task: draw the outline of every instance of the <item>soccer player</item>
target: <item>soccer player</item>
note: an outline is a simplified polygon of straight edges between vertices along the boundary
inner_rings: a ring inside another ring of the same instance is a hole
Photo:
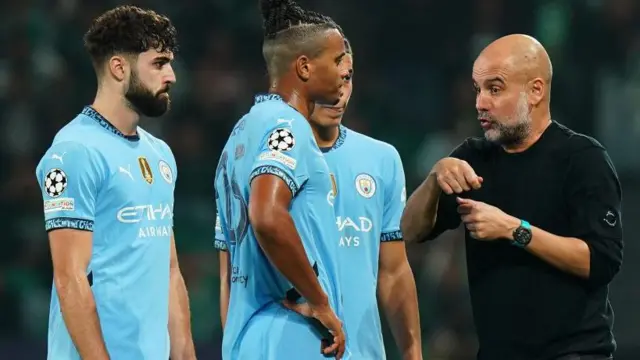
[[[429,240],[461,224],[465,226],[467,263],[471,301],[480,347],[478,360],[510,359],[611,360],[616,347],[612,331],[613,311],[608,298],[608,286],[621,267],[623,254],[623,229],[621,221],[621,185],[605,148],[594,139],[575,132],[551,119],[550,106],[552,67],[548,54],[538,41],[527,35],[509,35],[493,42],[480,53],[473,66],[473,75],[479,124],[484,130],[484,138],[469,138],[454,150],[450,156],[437,162],[428,177],[410,197],[401,224],[407,241]]]
[[[420,328],[415,282],[407,257],[400,226],[400,221],[406,198],[405,177],[400,156],[392,145],[376,140],[342,126],[341,122],[352,92],[353,58],[352,54],[344,59],[350,73],[341,101],[335,106],[321,105],[315,108],[311,122],[318,143],[325,156],[331,172],[335,198],[336,223],[340,232],[339,244],[340,274],[343,296],[344,316],[349,348],[356,358],[367,359],[384,359],[385,355],[376,295],[376,290],[395,339],[404,359],[422,359]],[[347,51],[351,54],[351,47],[347,40]]]
[[[352,93],[353,56],[349,42],[345,40],[347,54],[342,63],[349,73],[340,102],[335,105],[317,105],[311,117],[311,125],[329,166],[334,190],[331,200],[335,206],[340,237],[336,239],[339,246],[340,272],[344,309],[345,327],[347,331],[349,348],[354,358],[373,359],[385,359],[385,354],[376,295],[376,290],[389,321],[395,339],[404,359],[422,359],[421,340],[415,283],[408,261],[399,225],[406,197],[405,178],[400,156],[393,146],[373,139],[341,125],[342,119]],[[227,267],[228,257],[223,241],[216,241],[216,247],[220,250],[221,284],[221,311],[223,322],[227,312],[229,276]]]
[[[335,213],[329,199],[332,189],[328,166],[316,143],[308,119],[316,103],[335,104],[340,100],[345,75],[339,67],[346,53],[341,29],[327,16],[304,10],[291,0],[261,0],[265,34],[263,49],[270,79],[269,94],[257,96],[254,107],[235,125],[223,150],[216,172],[215,186],[220,228],[230,255],[231,289],[223,342],[223,358],[232,360],[261,359],[325,359],[325,354],[334,354],[340,360],[345,350],[345,340],[341,322],[338,317],[341,313],[341,299],[337,260]],[[306,304],[308,319],[282,305],[284,300]],[[333,343],[325,343],[321,351],[321,340],[327,336]],[[331,332],[320,335],[323,329]]]
[[[137,126],[140,115],[159,117],[168,110],[170,103],[168,92],[176,78],[171,65],[177,45],[176,30],[169,19],[152,11],[125,5],[108,11],[93,21],[83,40],[98,77],[98,90],[93,104],[84,108],[79,115],[58,132],[36,169],[44,201],[45,226],[48,233],[54,272],[48,336],[48,360],[93,359],[196,359],[191,335],[187,293],[178,265],[172,228],[174,190],[177,173],[174,157],[168,145]]]

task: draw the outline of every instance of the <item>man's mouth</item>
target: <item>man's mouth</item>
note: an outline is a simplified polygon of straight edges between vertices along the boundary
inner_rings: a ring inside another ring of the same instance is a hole
[[[338,113],[343,113],[344,111],[344,107],[342,106],[324,106],[322,107],[333,112]]]
[[[479,118],[479,120],[480,124],[483,129],[488,129],[492,127],[493,122],[487,118]]]

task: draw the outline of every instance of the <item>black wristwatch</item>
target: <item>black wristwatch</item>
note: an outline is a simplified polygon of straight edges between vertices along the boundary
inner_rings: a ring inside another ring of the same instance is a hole
[[[513,239],[511,242],[512,245],[522,248],[524,248],[531,242],[532,236],[531,226],[526,220],[521,220],[521,225],[512,232]]]

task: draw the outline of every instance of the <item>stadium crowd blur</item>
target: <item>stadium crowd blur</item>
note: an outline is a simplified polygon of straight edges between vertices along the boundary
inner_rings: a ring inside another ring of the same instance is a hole
[[[446,155],[464,138],[478,133],[470,71],[474,58],[487,43],[506,32],[528,33],[537,37],[549,51],[554,65],[552,112],[555,119],[581,132],[593,135],[608,147],[623,184],[626,250],[623,269],[610,289],[616,316],[615,328],[619,346],[618,359],[637,359],[640,352],[640,287],[633,273],[640,273],[640,246],[634,236],[639,230],[640,168],[640,2],[632,0],[453,0],[395,0],[392,7],[388,2],[365,0],[301,0],[300,4],[332,16],[343,27],[355,50],[355,93],[345,121],[348,126],[395,145],[402,155],[410,193],[438,159]],[[44,359],[52,272],[39,192],[34,174],[35,165],[59,129],[93,99],[96,84],[91,65],[82,47],[82,36],[93,16],[123,2],[100,0],[3,0],[0,5],[0,150],[0,196],[2,240],[0,259],[0,359]],[[217,158],[232,125],[250,105],[253,94],[266,89],[266,73],[261,54],[262,29],[256,0],[152,0],[131,2],[169,15],[178,28],[182,48],[175,63],[178,82],[172,90],[172,112],[160,120],[143,119],[143,127],[170,143],[180,168],[176,191],[175,224],[180,260],[191,298],[193,331],[201,359],[218,359],[221,330],[219,320],[217,258],[213,248],[214,205],[212,180]],[[476,346],[466,286],[464,248],[460,233],[448,233],[439,241],[410,248],[410,259],[417,280],[426,360],[472,360]],[[394,347],[389,347],[389,359],[397,358]]]

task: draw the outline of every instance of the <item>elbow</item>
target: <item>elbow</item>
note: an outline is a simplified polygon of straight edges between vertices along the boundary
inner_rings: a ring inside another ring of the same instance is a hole
[[[76,300],[82,297],[90,288],[92,284],[90,280],[90,275],[88,276],[84,271],[69,269],[65,269],[63,270],[54,270],[53,282],[61,304],[65,304],[70,300]]]
[[[619,271],[621,267],[621,262],[611,261],[598,264],[591,263],[590,266],[587,277],[587,280],[591,288],[597,288],[609,285],[612,281]]]
[[[427,239],[433,227],[433,224],[427,221],[424,221],[423,224],[418,224],[412,219],[405,213],[401,219],[400,228],[402,232],[404,241],[407,243],[416,243],[421,242]]]
[[[53,280],[54,280],[54,284],[58,292],[62,292],[69,288],[75,283],[79,282],[86,278],[84,271],[80,271],[71,269],[57,270],[54,269]]]
[[[623,253],[621,247],[613,251],[610,249],[600,249],[594,246],[589,246],[590,254],[587,280],[591,288],[596,288],[606,286],[612,282],[612,281],[619,272],[621,268],[623,259]]]
[[[278,223],[283,219],[282,215],[283,211],[280,207],[271,205],[269,206],[263,203],[255,201],[249,202],[249,221],[254,232],[257,236],[259,242],[264,236],[278,232]],[[286,209],[283,212],[288,213]]]
[[[411,243],[409,244],[417,243],[421,242],[424,237],[420,236],[419,234],[415,232],[409,230],[408,232],[406,228],[401,228],[403,233],[403,238],[406,243]]]
[[[177,259],[172,257],[170,261],[170,275],[180,275],[180,270],[179,263]]]

